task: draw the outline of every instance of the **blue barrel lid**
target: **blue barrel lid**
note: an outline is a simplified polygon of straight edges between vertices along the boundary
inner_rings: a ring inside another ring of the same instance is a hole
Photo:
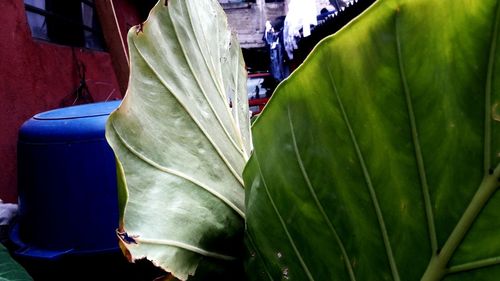
[[[40,113],[33,116],[34,119],[41,120],[54,120],[69,119],[84,118],[102,116],[110,115],[111,112],[118,107],[120,101],[111,101],[109,102],[102,102],[89,104],[79,105],[56,109]]]
[[[83,141],[99,140],[104,138],[105,128],[105,124],[111,112],[117,108],[121,101],[111,101],[66,107],[48,111],[37,114],[23,124],[19,131],[19,142],[41,143],[45,143]]]

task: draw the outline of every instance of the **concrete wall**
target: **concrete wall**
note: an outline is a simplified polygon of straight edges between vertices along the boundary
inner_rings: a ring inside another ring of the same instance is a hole
[[[266,43],[262,40],[264,33],[266,20],[272,21],[281,16],[286,16],[287,7],[290,0],[277,3],[267,3],[263,0],[256,0],[255,3],[249,3],[243,2],[239,3],[235,3],[230,0],[220,0],[220,2],[226,12],[230,26],[237,32],[240,43],[243,48],[253,48],[264,47]],[[321,9],[330,5],[329,0],[311,0],[316,2],[316,7],[319,15]]]
[[[265,3],[261,4],[258,2],[256,3],[232,4],[222,4],[227,15],[230,26],[237,32],[241,47],[246,48],[251,48],[264,47],[265,45],[263,38],[266,20],[273,20],[277,17],[285,15],[285,3]]]
[[[0,199],[9,202],[17,202],[17,192],[16,147],[18,130],[22,123],[36,113],[60,107],[64,103],[70,102],[75,98],[71,95],[79,83],[72,48],[34,40],[31,36],[31,32],[26,19],[23,0],[0,0],[0,9],[2,16],[2,28],[0,28],[0,165]],[[86,81],[94,101],[103,101],[109,99],[117,99],[121,96],[109,54],[105,52],[94,51],[78,48],[73,48],[74,54],[86,66]]]

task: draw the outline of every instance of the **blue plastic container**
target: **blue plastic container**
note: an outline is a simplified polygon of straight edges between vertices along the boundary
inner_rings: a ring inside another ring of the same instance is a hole
[[[20,220],[11,233],[10,238],[20,249],[15,253],[21,256],[46,259],[55,259],[65,255],[101,253],[118,250],[118,245],[115,233],[118,222],[118,216],[115,163],[114,154],[105,139],[105,124],[111,112],[120,105],[118,100],[63,108],[38,114],[23,124],[19,132],[18,149],[18,176]]]

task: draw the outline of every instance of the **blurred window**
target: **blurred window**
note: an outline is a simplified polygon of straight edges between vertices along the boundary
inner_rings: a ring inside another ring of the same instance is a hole
[[[94,0],[24,0],[28,22],[33,37],[39,39],[48,41],[59,44],[77,47],[102,50],[104,49],[103,37],[94,4]]]

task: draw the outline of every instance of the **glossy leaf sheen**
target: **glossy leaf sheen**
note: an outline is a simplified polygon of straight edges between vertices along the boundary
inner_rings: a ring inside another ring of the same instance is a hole
[[[118,159],[119,193],[121,220],[119,232],[125,252],[134,260],[145,256],[180,279],[185,279],[194,273],[201,258],[205,257],[231,261],[237,257],[243,230],[244,210],[244,195],[242,174],[251,146],[246,89],[246,73],[238,42],[229,30],[223,10],[216,0],[162,0],[154,7],[145,23],[130,30],[128,35],[131,63],[131,73],[127,95],[118,109],[110,116],[106,131],[107,137]]]
[[[379,1],[339,32],[320,43],[301,67],[278,87],[267,107],[252,128],[255,150],[245,170],[247,225],[246,242],[250,250],[247,265],[249,280],[496,280],[500,274],[500,195],[498,191],[500,143],[500,55],[498,38],[500,3],[494,0],[478,1],[385,0]]]

